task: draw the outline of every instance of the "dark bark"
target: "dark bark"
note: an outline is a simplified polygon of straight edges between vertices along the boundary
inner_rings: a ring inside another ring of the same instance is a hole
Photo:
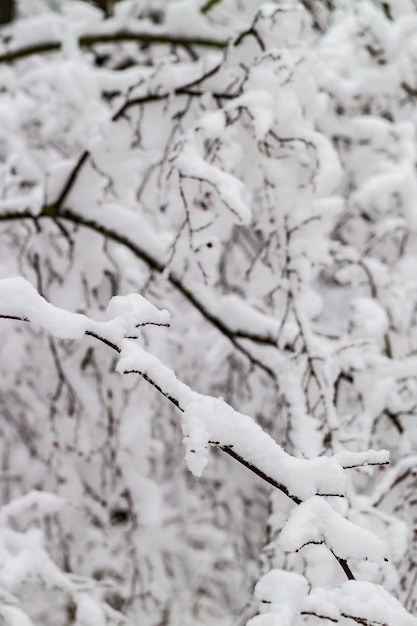
[[[14,20],[15,14],[15,0],[0,0],[0,24],[7,24]]]
[[[113,15],[113,8],[115,1],[116,0],[90,0],[90,1],[103,11],[105,16],[108,17],[112,17]]]

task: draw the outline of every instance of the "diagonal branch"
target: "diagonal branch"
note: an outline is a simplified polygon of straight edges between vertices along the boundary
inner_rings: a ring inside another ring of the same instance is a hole
[[[297,505],[301,504],[302,500],[290,492],[286,486],[267,474],[261,469],[254,464],[244,458],[237,452],[233,448],[233,444],[222,445],[218,442],[209,441],[210,444],[220,449],[246,468],[266,482],[281,491]],[[134,369],[122,371],[126,374],[133,373],[140,376],[173,404],[179,411],[184,412],[184,410],[179,399],[171,392],[166,392],[159,383],[155,381],[149,373]],[[107,338],[87,329],[85,334],[93,337],[119,353],[121,353],[121,348]],[[349,580],[356,580],[346,560],[338,556],[330,549]],[[27,316],[3,315],[0,314],[0,318],[10,319],[27,322],[31,321]]]
[[[198,299],[189,287],[177,276],[171,271],[165,278],[206,320],[231,342],[235,349],[245,356],[250,363],[261,369],[276,383],[277,376],[274,370],[255,357],[238,339],[248,340],[260,345],[268,345],[276,347],[276,343],[273,337],[256,332],[252,333],[241,330],[235,331]],[[0,214],[0,221],[14,221],[34,218],[39,219],[45,218],[54,219],[58,218],[88,228],[112,241],[122,244],[132,252],[136,257],[144,262],[153,270],[161,275],[165,268],[162,262],[152,256],[145,250],[125,236],[120,234],[96,221],[85,217],[68,209],[61,210],[57,207],[45,205],[39,215],[34,216],[29,211],[21,212],[9,212]]]
[[[75,182],[77,178],[79,173],[89,157],[89,153],[86,149],[79,157],[76,163],[68,177],[59,195],[55,201],[54,206],[59,210],[65,201]]]

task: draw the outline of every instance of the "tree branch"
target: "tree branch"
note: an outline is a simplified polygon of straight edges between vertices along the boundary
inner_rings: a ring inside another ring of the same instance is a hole
[[[207,0],[204,5],[200,8],[200,12],[203,14],[206,14],[213,8],[223,0]]]
[[[158,33],[134,32],[126,30],[109,33],[86,34],[78,38],[78,44],[80,48],[90,48],[97,44],[107,44],[129,42],[135,42],[143,44],[175,45],[187,48],[191,46],[196,46],[221,50],[227,47],[227,41],[208,38],[177,36],[164,33]],[[0,64],[10,63],[25,58],[35,55],[60,51],[63,44],[59,41],[49,41],[19,48],[0,54]]]
[[[55,201],[54,205],[58,212],[68,195],[72,188],[72,187],[76,180],[80,171],[87,160],[90,153],[86,150],[80,156],[63,187],[58,197]]]

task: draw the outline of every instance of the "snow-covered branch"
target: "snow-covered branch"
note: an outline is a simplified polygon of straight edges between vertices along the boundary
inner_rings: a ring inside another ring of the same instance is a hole
[[[81,314],[67,312],[46,302],[29,283],[20,278],[0,280],[1,317],[31,322],[44,328],[59,338],[78,339],[85,334],[95,337],[120,353],[117,370],[124,374],[135,373],[140,375],[183,413],[183,431],[185,436],[187,465],[193,474],[200,477],[206,465],[208,446],[212,445],[224,451],[267,482],[277,488],[299,505],[306,499],[310,508],[315,501],[310,499],[319,495],[343,497],[345,490],[344,464],[348,463],[350,467],[369,464],[384,464],[388,462],[388,453],[384,451],[355,454],[346,451],[333,458],[297,459],[289,455],[248,416],[235,411],[221,399],[198,394],[176,378],[173,371],[135,342],[137,329],[147,325],[169,326],[169,313],[157,309],[138,294],[113,298],[108,307],[109,321],[97,322]],[[347,527],[351,536],[350,547],[341,555],[337,547],[338,527],[343,524],[342,517],[326,503],[319,500],[315,506],[326,507],[321,517],[332,530],[332,538],[319,523],[310,524],[304,510],[307,503],[300,508],[297,518],[318,532],[323,541],[342,564],[343,569],[351,574],[346,562],[347,557],[370,558],[369,552],[356,554],[354,550],[356,538],[362,544],[368,543],[368,550],[379,541],[369,533],[347,522],[342,535],[345,541]],[[316,542],[316,538],[304,530],[300,540],[282,538],[291,550],[296,550],[310,542]],[[283,530],[283,536],[294,535],[293,524],[291,531]],[[378,542],[378,559],[382,550]]]

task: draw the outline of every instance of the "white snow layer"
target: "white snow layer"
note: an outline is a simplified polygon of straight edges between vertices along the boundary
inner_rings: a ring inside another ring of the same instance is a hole
[[[216,190],[221,200],[225,206],[236,218],[238,223],[249,224],[251,219],[251,212],[249,207],[244,200],[245,188],[243,182],[236,177],[229,173],[221,170],[203,159],[196,148],[190,141],[183,148],[181,154],[177,157],[176,162],[182,176],[192,178],[203,182],[205,181]]]
[[[322,498],[315,496],[302,503],[292,512],[279,537],[279,544],[287,552],[297,551],[306,545],[313,543],[318,544],[323,543],[331,549],[338,557],[363,559],[378,562],[383,561],[387,556],[387,548],[384,542],[369,530],[362,528],[346,519],[335,510]]]
[[[375,451],[375,450],[370,449],[366,451],[354,452],[346,450],[342,450],[336,453],[333,458],[345,468],[350,468],[369,465],[381,465],[389,463],[389,452],[386,450]]]
[[[384,624],[388,626],[417,626],[417,618],[408,613],[401,603],[387,592],[382,586],[363,581],[347,581],[338,589],[327,590],[321,589],[316,589],[304,600],[303,611],[318,614],[336,621],[344,617],[348,617],[359,623],[378,624]]]
[[[255,595],[261,604],[261,610],[266,612],[248,621],[248,626],[290,626],[293,622],[294,618],[300,613],[300,607],[308,593],[309,589],[309,585],[304,576],[294,573],[275,569],[262,576],[256,585],[255,590]]]
[[[123,297],[117,296],[111,300],[108,309],[108,314],[114,317],[108,321],[100,322],[93,320],[82,314],[69,312],[53,305],[45,300],[28,281],[21,277],[0,279],[0,317],[14,317],[26,320],[43,327],[55,336],[62,338],[73,339],[81,338],[86,332],[90,332],[117,344],[127,335],[134,334],[137,327],[147,324],[167,325],[169,321],[169,315],[167,311],[160,311],[139,294],[131,294]]]
[[[14,499],[7,504],[2,506],[0,510],[0,525],[4,525],[7,524],[9,517],[18,517],[25,511],[29,509],[37,509],[43,514],[53,515],[69,504],[65,499],[52,493],[35,490],[33,490],[20,497]]]
[[[404,609],[398,600],[392,596],[382,587],[373,583],[353,580],[343,583],[340,588],[330,589],[316,588],[309,591],[309,583],[303,575],[275,569],[262,576],[255,588],[255,596],[261,604],[261,614],[248,621],[248,626],[289,626],[294,623],[298,615],[313,615],[323,620],[338,622],[346,618],[358,623],[377,624],[384,624],[388,626],[417,626],[417,618],[413,616]]]
[[[303,575],[278,569],[274,569],[261,577],[255,587],[255,596],[261,602],[270,605],[270,610],[272,611],[281,604],[290,604],[295,607],[299,606],[301,601],[303,601],[309,592],[309,583]]]

